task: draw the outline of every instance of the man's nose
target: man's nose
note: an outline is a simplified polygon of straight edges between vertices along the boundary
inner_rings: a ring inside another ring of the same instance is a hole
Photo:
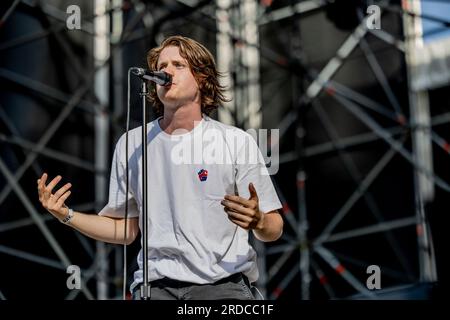
[[[175,70],[174,66],[170,65],[169,65],[163,69],[163,71],[171,75],[172,77],[174,74],[174,68]]]
[[[174,73],[170,70],[166,70],[164,71],[172,77],[174,76]]]

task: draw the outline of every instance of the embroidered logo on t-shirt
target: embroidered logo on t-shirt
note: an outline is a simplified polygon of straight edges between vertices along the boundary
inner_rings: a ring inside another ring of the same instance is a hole
[[[201,181],[206,181],[207,179],[208,171],[204,169],[202,169],[198,172],[198,176],[200,180]]]

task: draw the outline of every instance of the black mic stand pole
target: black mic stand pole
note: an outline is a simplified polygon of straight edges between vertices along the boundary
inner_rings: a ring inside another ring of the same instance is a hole
[[[147,82],[142,78],[140,95],[142,100],[142,188],[143,192],[142,199],[143,197],[142,207],[143,249],[143,282],[141,285],[140,290],[141,300],[145,300],[150,299],[150,292],[151,286],[148,280],[148,226],[147,187],[148,186],[147,181],[147,127],[146,104],[146,98],[148,91],[146,83]]]

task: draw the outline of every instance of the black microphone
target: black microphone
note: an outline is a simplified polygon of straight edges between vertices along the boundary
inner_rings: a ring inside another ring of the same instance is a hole
[[[152,81],[162,86],[170,85],[172,82],[172,76],[169,74],[165,72],[161,71],[151,71],[143,68],[133,67],[131,68],[130,68],[132,73],[144,79]]]

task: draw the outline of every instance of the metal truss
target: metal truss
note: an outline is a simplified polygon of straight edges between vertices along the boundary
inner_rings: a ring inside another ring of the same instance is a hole
[[[73,208],[80,211],[97,211],[104,205],[107,188],[109,160],[108,154],[110,117],[107,73],[111,58],[115,56],[127,38],[123,37],[111,45],[118,32],[109,33],[109,13],[118,9],[129,10],[119,1],[115,1],[116,7],[112,9],[107,1],[96,1],[93,8],[87,3],[78,3],[94,10],[89,15],[83,10],[81,32],[89,36],[94,49],[90,55],[93,67],[84,66],[81,58],[73,53],[70,48],[70,38],[61,34],[69,31],[66,27],[67,14],[64,7],[55,2],[38,3],[30,1],[15,1],[2,18],[2,28],[8,28],[7,19],[11,17],[15,11],[28,10],[31,14],[42,17],[49,25],[44,30],[17,38],[1,44],[1,51],[16,49],[20,50],[21,46],[52,36],[56,41],[58,48],[65,54],[61,59],[73,66],[78,78],[78,84],[71,95],[62,92],[58,89],[25,75],[21,75],[7,69],[0,69],[0,76],[2,81],[37,96],[47,99],[60,106],[59,113],[35,142],[30,141],[21,136],[15,123],[8,116],[2,106],[0,118],[7,130],[0,134],[3,144],[21,148],[24,159],[20,166],[12,169],[0,158],[0,171],[6,182],[2,187],[0,193],[0,207],[14,194],[30,216],[12,221],[7,212],[2,210],[1,219],[9,218],[0,224],[0,232],[5,233],[15,233],[25,238],[30,228],[37,227],[51,249],[57,255],[57,260],[34,253],[32,245],[27,251],[15,249],[14,244],[2,243],[0,250],[1,254],[29,261],[31,269],[35,264],[66,271],[68,265],[79,265],[68,252],[69,247],[63,244],[64,238],[56,239],[55,228],[48,225],[55,220],[47,213],[43,213],[36,196],[36,192],[28,192],[30,184],[35,189],[36,180],[43,172],[51,169],[45,164],[47,159],[55,160],[66,166],[72,166],[78,169],[80,174],[86,173],[95,176],[95,197],[89,203],[72,203]],[[81,293],[88,299],[110,299],[120,292],[120,284],[113,294],[108,287],[117,280],[117,275],[109,273],[110,260],[114,261],[114,255],[121,256],[121,248],[89,241],[77,232],[73,232],[79,243],[69,246],[77,248],[74,257],[79,257],[79,251],[85,251],[91,260],[87,268],[81,270],[81,289],[69,291],[65,299],[74,299]],[[48,147],[49,142],[59,133],[73,112],[81,112],[86,114],[86,121],[94,121],[96,158],[93,162],[85,160],[78,156]],[[37,275],[31,275],[29,280],[25,275],[19,282],[31,281]],[[6,288],[1,295],[1,299],[9,299]],[[87,284],[96,280],[96,291],[92,292],[92,286]],[[27,174],[31,167],[33,171],[33,180]],[[121,273],[121,267],[114,272]],[[22,210],[18,204],[17,210]]]
[[[402,283],[413,283],[421,281],[436,281],[433,246],[423,203],[432,200],[434,186],[449,192],[450,186],[432,167],[432,142],[448,154],[450,150],[446,137],[442,137],[433,129],[450,123],[450,112],[431,117],[423,107],[424,99],[410,93],[408,106],[401,102],[380,65],[379,58],[367,39],[371,35],[402,52],[407,60],[415,43],[408,42],[412,36],[400,37],[383,30],[367,29],[366,17],[361,16],[360,24],[352,31],[323,68],[316,70],[296,56],[296,62],[304,72],[302,76],[307,85],[297,91],[303,93],[278,124],[280,139],[271,141],[272,148],[285,142],[293,127],[296,134],[292,148],[280,155],[280,167],[296,164],[296,204],[286,196],[290,187],[275,176],[273,180],[283,206],[285,231],[281,240],[271,245],[255,244],[258,252],[260,271],[259,285],[267,299],[281,299],[289,287],[300,287],[299,295],[294,299],[313,299],[312,286],[316,281],[330,299],[345,298],[331,279],[336,275],[355,292],[372,299],[378,296],[368,289],[363,279],[352,272],[352,266],[365,267],[371,263],[345,252],[348,247],[341,245],[342,251],[336,250],[334,244],[382,235],[397,259],[400,269],[383,267],[383,274]],[[47,18],[50,23],[45,29],[0,44],[0,52],[13,49],[53,35],[68,62],[74,66],[79,82],[71,95],[39,81],[5,68],[0,68],[0,80],[33,95],[50,100],[60,107],[59,113],[35,142],[24,138],[0,105],[0,119],[6,129],[0,135],[3,144],[20,151],[24,160],[13,168],[0,158],[0,171],[5,180],[0,192],[0,208],[14,195],[30,217],[11,219],[2,209],[0,216],[0,235],[11,232],[25,236],[28,229],[36,227],[58,259],[34,253],[33,248],[26,251],[15,248],[13,243],[1,243],[0,254],[28,261],[31,267],[36,264],[58,270],[64,270],[74,262],[66,246],[49,225],[54,219],[40,209],[35,195],[27,191],[29,186],[46,170],[45,159],[52,159],[95,176],[95,197],[86,203],[71,204],[79,211],[98,211],[105,201],[108,166],[109,123],[114,127],[113,137],[123,129],[118,120],[122,115],[124,74],[123,55],[124,46],[147,38],[158,39],[189,24],[214,34],[219,69],[236,77],[224,79],[234,100],[219,111],[219,120],[248,129],[262,127],[264,109],[271,106],[261,99],[260,60],[273,61],[275,68],[288,69],[291,58],[283,56],[273,49],[261,45],[259,29],[273,24],[276,29],[286,20],[296,21],[304,16],[321,13],[329,3],[324,0],[308,0],[275,9],[270,8],[272,1],[245,0],[190,1],[178,0],[155,13],[153,5],[143,1],[96,1],[97,9],[88,17],[83,16],[81,32],[88,36],[104,50],[103,54],[92,52],[92,67],[84,66],[82,60],[70,50],[70,42],[60,34],[67,31],[65,10],[51,3],[16,0],[1,18],[1,28],[8,28],[8,21],[15,12],[24,8]],[[304,164],[310,158],[332,154],[338,156],[354,184],[354,189],[317,235],[310,236],[311,224],[308,199],[308,181],[310,174]],[[120,279],[122,252],[117,246],[96,244],[74,231],[78,243],[70,245],[71,250],[83,251],[89,258],[88,267],[82,270],[83,280],[82,290],[73,290],[64,298],[73,300],[81,293],[88,299],[120,299]],[[395,157],[401,157],[414,176],[414,211],[405,217],[388,220],[379,207],[379,199],[371,193],[371,187]],[[73,112],[81,112],[94,122],[96,154],[93,162],[48,146]],[[334,79],[336,74],[356,49],[360,49],[388,102],[384,104]],[[341,138],[322,101],[323,96],[333,100],[367,128],[368,132]],[[361,172],[349,150],[381,141],[386,145],[384,153],[367,173]],[[317,115],[328,137],[328,142],[305,146],[303,115],[311,111]],[[420,274],[416,277],[396,234],[400,230],[416,231]],[[368,211],[360,213],[372,216],[377,222],[343,231],[335,230],[358,202],[364,202]],[[0,280],[0,299],[8,299],[8,288],[3,288]],[[410,29],[414,14],[404,18],[406,31]],[[113,81],[111,95],[104,86],[109,76]],[[391,8],[389,1],[374,1],[384,9]],[[391,121],[391,127],[379,123],[379,117]],[[421,150],[429,150],[428,159],[420,158]],[[91,292],[89,284],[96,280],[96,292]],[[110,293],[109,284],[115,284],[115,291]],[[123,25],[124,15],[133,12]],[[414,138],[414,147],[407,147]],[[107,32],[100,32],[98,28],[106,28]]]
[[[398,260],[398,266],[403,270],[391,270],[386,267],[386,274],[403,282],[433,282],[437,280],[433,243],[423,204],[432,200],[432,191],[427,191],[425,184],[438,187],[448,192],[450,184],[433,171],[431,162],[432,156],[431,142],[449,154],[448,141],[436,133],[434,126],[448,124],[449,114],[445,113],[431,118],[426,106],[428,102],[410,90],[409,100],[410,108],[409,120],[405,114],[406,106],[402,106],[382,69],[375,54],[366,40],[367,35],[371,34],[402,51],[408,63],[420,34],[414,27],[414,15],[404,14],[407,44],[384,31],[367,29],[366,18],[361,17],[361,22],[342,44],[333,56],[319,72],[308,66],[304,66],[311,80],[297,106],[284,117],[280,124],[281,138],[276,143],[281,143],[289,127],[303,128],[299,117],[305,116],[304,109],[310,107],[317,115],[330,140],[325,143],[301,149],[303,136],[297,137],[296,149],[280,156],[280,164],[297,162],[297,199],[298,213],[294,214],[286,200],[282,202],[287,225],[294,235],[284,237],[284,244],[276,245],[266,250],[267,255],[276,257],[272,266],[268,271],[268,279],[276,282],[268,296],[272,299],[279,298],[298,273],[301,277],[301,299],[310,299],[310,284],[314,275],[330,299],[346,298],[335,291],[328,280],[336,273],[356,292],[369,299],[377,299],[376,292],[368,289],[364,279],[353,274],[346,265],[358,265],[366,268],[370,263],[355,257],[349,258],[325,247],[343,240],[364,240],[371,236],[380,234],[384,236]],[[307,212],[308,204],[306,196],[308,174],[302,164],[309,157],[336,152],[355,184],[355,190],[337,211],[317,236],[311,238],[308,233],[310,225]],[[411,167],[414,177],[415,211],[408,217],[388,221],[378,208],[377,199],[371,194],[370,187],[396,155],[400,155]],[[389,105],[383,105],[332,79],[357,46],[362,51],[372,72],[387,98]],[[319,99],[320,95],[330,97],[367,127],[370,131],[356,136],[341,138]],[[347,151],[352,147],[369,143],[382,139],[388,147],[385,153],[364,177]],[[411,226],[416,227],[407,229],[417,233],[419,268],[419,277],[414,275],[395,234],[397,230]],[[364,201],[368,211],[359,214],[372,214],[377,223],[339,232],[333,232],[358,201]],[[371,111],[396,122],[397,126],[385,128],[365,110]],[[299,251],[300,261],[296,266],[289,257]],[[411,151],[405,146],[405,142],[413,137],[416,141]],[[321,259],[331,272],[328,276],[318,263]],[[407,9],[418,13],[418,2],[411,1],[415,6]],[[387,1],[376,2],[383,8],[390,8]],[[426,155],[428,162],[419,159]],[[278,188],[279,193],[283,194],[283,188]],[[366,250],[376,250],[374,246]],[[405,281],[404,274],[408,276]]]

